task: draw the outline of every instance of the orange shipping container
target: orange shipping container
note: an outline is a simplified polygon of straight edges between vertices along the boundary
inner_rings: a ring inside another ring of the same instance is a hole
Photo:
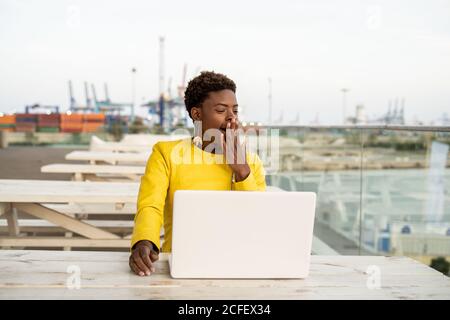
[[[19,132],[35,132],[36,130],[36,124],[34,123],[30,123],[24,122],[26,123],[16,123],[16,131]]]
[[[0,127],[0,131],[7,132],[14,132],[15,130],[15,128],[6,128],[6,127],[4,128]]]
[[[100,130],[103,125],[103,123],[84,123],[83,126],[83,132],[95,132],[99,130]]]
[[[103,114],[84,114],[83,122],[102,122],[102,124],[105,120],[105,115]]]
[[[81,123],[83,120],[83,114],[69,114],[71,115],[65,114],[61,114],[61,118],[60,119],[61,123],[66,123],[73,122],[77,123],[77,122]]]
[[[0,124],[14,124],[16,123],[16,119],[15,115],[2,115],[4,116],[0,116]]]
[[[81,131],[83,127],[83,123],[77,123],[69,122],[67,123],[61,123],[60,126],[61,131],[68,129],[71,130],[76,130]]]

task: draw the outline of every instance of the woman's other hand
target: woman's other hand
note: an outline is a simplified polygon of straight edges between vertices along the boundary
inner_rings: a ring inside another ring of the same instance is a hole
[[[147,240],[141,240],[135,244],[129,259],[129,265],[132,271],[136,274],[140,276],[147,276],[156,271],[155,270],[154,262],[159,259],[158,251],[155,247],[153,243]]]

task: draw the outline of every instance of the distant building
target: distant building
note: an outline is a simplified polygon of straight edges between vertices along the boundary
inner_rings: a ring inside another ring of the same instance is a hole
[[[347,118],[346,123],[351,124],[367,124],[367,117],[365,113],[365,109],[363,105],[361,104],[360,104],[356,106],[355,112],[355,116],[353,117],[349,117]]]

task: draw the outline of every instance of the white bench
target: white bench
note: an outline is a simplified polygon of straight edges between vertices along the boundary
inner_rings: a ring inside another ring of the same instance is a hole
[[[51,222],[43,220],[37,219],[18,219],[18,222],[21,232],[30,233],[36,233],[40,232],[45,233],[51,233],[66,232],[63,228]],[[127,233],[127,235],[131,233],[133,228],[134,222],[133,220],[126,221],[120,220],[84,220],[83,218],[82,222],[89,224],[98,228],[102,228],[114,233]],[[0,232],[5,233],[9,232],[7,223],[6,219],[0,219]]]
[[[139,183],[123,182],[119,183],[105,182],[86,182],[39,180],[23,180],[14,179],[10,180],[0,180],[0,216],[5,217],[8,223],[9,236],[0,238],[0,247],[95,247],[124,248],[130,245],[129,239],[81,220],[75,216],[78,210],[72,206],[77,203],[96,205],[96,210],[105,213],[105,203],[109,207],[107,211],[120,212],[126,207],[126,212],[135,210],[137,196],[139,188]],[[65,230],[67,237],[21,237],[20,222],[18,218],[18,210],[56,225]],[[85,207],[85,213],[98,213],[89,210]],[[69,237],[74,234],[80,235],[80,237]],[[67,210],[73,210],[71,215]]]
[[[95,136],[91,137],[90,150],[93,151],[100,151],[123,152],[150,152],[155,144],[160,141],[170,141],[182,139],[190,137],[186,135],[165,135],[143,134],[128,134],[119,142],[107,142],[102,140]]]
[[[118,204],[110,203],[43,203],[42,206],[46,207],[53,210],[69,215],[73,216],[77,215],[98,214],[112,215],[117,214],[136,214],[136,203],[116,203]]]
[[[145,165],[149,157],[151,152],[139,153],[125,153],[111,152],[89,151],[75,151],[68,153],[65,157],[66,161],[67,160],[88,161],[92,164],[100,163],[107,163],[115,165],[120,163],[121,164]]]
[[[41,172],[46,173],[65,173],[72,174],[72,180],[79,181],[83,181],[87,180],[94,181],[103,181],[113,179],[120,176],[123,179],[128,179],[134,181],[138,181],[145,172],[145,166],[100,165],[82,164],[49,164],[41,167]]]

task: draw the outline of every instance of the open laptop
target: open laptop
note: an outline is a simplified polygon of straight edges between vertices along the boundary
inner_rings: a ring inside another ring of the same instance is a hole
[[[308,276],[309,270],[315,212],[316,194],[312,192],[273,192],[239,191],[209,191],[177,190],[174,197],[172,245],[172,252],[169,260],[171,276],[176,278],[304,278]]]

